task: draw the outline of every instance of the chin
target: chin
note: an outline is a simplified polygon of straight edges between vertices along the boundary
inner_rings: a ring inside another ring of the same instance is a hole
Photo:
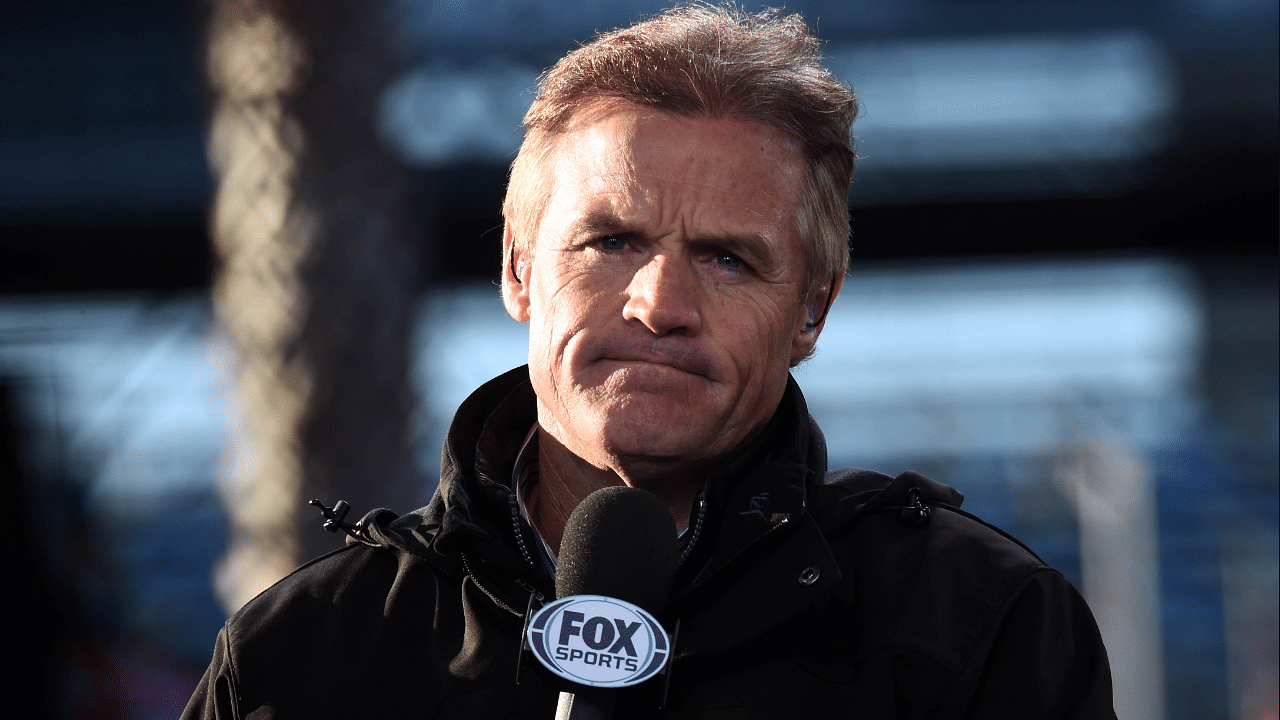
[[[696,459],[707,454],[719,438],[702,415],[694,423],[686,413],[677,411],[653,416],[642,420],[633,415],[613,421],[606,419],[602,424],[601,438],[610,454],[619,457],[683,458]]]

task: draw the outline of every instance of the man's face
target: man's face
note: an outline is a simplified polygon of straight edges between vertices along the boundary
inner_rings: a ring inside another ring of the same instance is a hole
[[[513,318],[530,322],[530,373],[537,396],[540,425],[579,457],[601,468],[644,462],[692,467],[712,465],[761,428],[777,408],[790,366],[807,354],[818,332],[806,328],[804,255],[795,224],[806,180],[806,164],[798,145],[774,129],[735,119],[691,119],[622,104],[590,114],[559,139],[548,169],[555,174],[551,194],[529,256],[522,257],[508,226],[507,251],[516,253],[520,284],[505,276],[504,295]]]

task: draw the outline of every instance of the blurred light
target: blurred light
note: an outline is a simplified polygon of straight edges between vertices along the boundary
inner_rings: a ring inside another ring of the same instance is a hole
[[[216,468],[224,430],[224,399],[216,381],[217,356],[208,346],[209,301],[195,294],[159,302],[147,296],[71,297],[42,300],[9,300],[0,306],[0,372],[24,383],[27,415],[38,427],[32,451],[41,467],[60,468],[68,477],[89,483],[90,499],[121,512],[137,513],[171,493],[207,491]]]
[[[419,69],[401,78],[384,92],[379,117],[380,133],[405,161],[417,165],[429,166],[468,161],[506,164],[512,161],[523,137],[520,124],[531,101],[539,70],[533,67],[496,61],[485,67],[466,70]]]
[[[306,47],[296,35],[269,14],[226,11],[213,15],[207,63],[208,77],[215,88],[234,102],[275,96],[297,85],[300,81],[307,61]]]
[[[1055,36],[875,44],[833,47],[827,65],[858,92],[865,113],[854,127],[865,166],[962,167],[1126,160],[1141,158],[1161,150],[1170,139],[1177,95],[1171,62],[1152,38],[1136,32],[1082,37]]]
[[[1188,274],[1177,262],[1144,260],[994,265],[966,265],[851,272],[830,314],[815,357],[794,373],[830,443],[845,458],[974,453],[1044,452],[1098,432],[1112,432],[1147,448],[1176,442],[1194,410],[1191,403],[1205,329],[1200,299]]]

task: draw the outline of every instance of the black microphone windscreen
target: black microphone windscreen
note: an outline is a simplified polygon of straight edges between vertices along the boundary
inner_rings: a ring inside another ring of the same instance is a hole
[[[556,591],[558,597],[585,594],[604,595],[632,603],[652,613],[659,611],[667,602],[678,563],[678,539],[674,521],[667,507],[654,495],[646,491],[625,486],[613,486],[592,492],[571,514],[564,533],[557,562]]]

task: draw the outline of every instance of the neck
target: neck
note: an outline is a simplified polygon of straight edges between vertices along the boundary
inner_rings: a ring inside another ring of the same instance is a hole
[[[623,468],[597,467],[574,454],[545,429],[540,427],[538,431],[538,483],[531,489],[526,501],[530,518],[545,541],[558,553],[566,524],[573,510],[591,493],[605,487],[625,485],[650,491],[668,506],[677,527],[686,526],[704,473],[684,473],[682,477],[668,473],[630,472]]]

